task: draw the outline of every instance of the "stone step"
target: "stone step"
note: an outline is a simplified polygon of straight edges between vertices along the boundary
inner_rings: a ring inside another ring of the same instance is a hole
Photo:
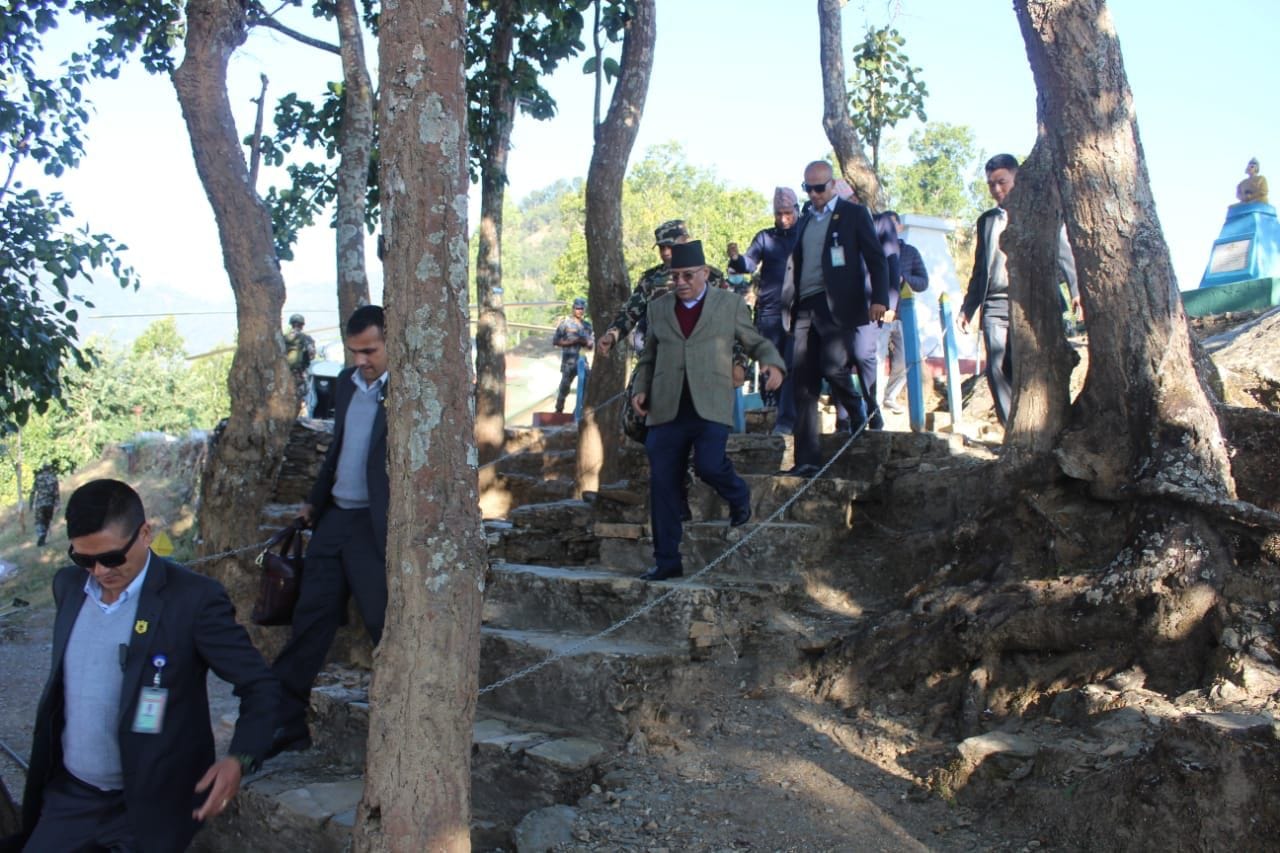
[[[656,643],[608,636],[578,649],[574,647],[590,636],[582,633],[483,627],[479,682],[483,688],[562,651],[566,655],[520,680],[480,695],[482,712],[509,714],[612,742],[624,741],[637,730],[643,715],[654,713],[675,670],[690,660],[685,644],[678,642]]]
[[[767,579],[777,581],[799,581],[799,570],[825,563],[836,546],[845,540],[840,531],[830,527],[794,522],[752,523],[736,528],[730,527],[726,521],[686,522],[681,547],[686,575],[698,570],[727,551],[754,530],[759,530],[713,571],[707,582],[718,583],[723,579]],[[640,573],[652,565],[652,542],[647,525],[597,526],[601,564],[622,571]]]
[[[491,565],[487,579],[484,606],[484,623],[490,627],[570,631],[587,635],[603,631],[671,592],[672,585],[643,582],[634,576],[595,567],[573,568],[512,563],[498,560]],[[788,584],[746,582],[714,586],[698,583],[677,586],[673,595],[610,634],[620,639],[647,641],[660,644],[684,642],[692,659],[703,659],[725,642],[736,643],[750,626],[759,621],[782,600],[796,596],[796,589]]]
[[[507,427],[503,452],[508,454],[526,450],[547,451],[575,450],[577,442],[577,425],[566,425],[566,426],[537,428],[533,427]]]
[[[572,497],[576,488],[572,478],[547,479],[542,477],[525,474],[496,472],[492,481],[484,487],[481,502],[482,515],[486,518],[503,518],[514,509],[522,506],[562,500]]]
[[[746,474],[741,476],[750,488],[753,520],[764,521],[804,488],[803,494],[792,503],[778,521],[790,521],[848,528],[855,514],[855,503],[879,500],[883,490],[877,483],[824,477],[815,480],[807,487],[805,478],[777,475]],[[646,499],[632,489],[624,496],[618,488],[603,492],[597,503],[596,518],[604,523],[649,523],[649,509]],[[695,477],[689,493],[689,504],[694,521],[727,520],[729,508],[712,487]]]
[[[288,853],[295,851],[349,851],[350,834],[362,793],[368,716],[367,690],[334,684],[313,692],[311,726],[317,737],[314,749],[299,753],[285,753],[269,761],[259,773],[246,777],[233,807],[198,836],[192,849],[204,853],[239,853],[246,850]],[[599,780],[601,765],[617,747],[600,741],[501,715],[479,714],[473,730],[472,775],[472,844],[478,849],[509,847],[511,829],[530,811],[553,805],[575,803]],[[219,726],[221,737],[228,741],[235,716],[231,713]]]
[[[532,476],[573,478],[575,474],[576,450],[572,448],[560,450],[545,450],[533,448],[519,451],[496,461],[494,465],[498,472],[506,474],[523,474]]]

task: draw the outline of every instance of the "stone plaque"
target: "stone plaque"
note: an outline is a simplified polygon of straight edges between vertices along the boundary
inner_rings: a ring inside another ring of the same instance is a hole
[[[1215,245],[1212,251],[1210,261],[1210,274],[1242,270],[1247,266],[1251,239],[1243,239]]]

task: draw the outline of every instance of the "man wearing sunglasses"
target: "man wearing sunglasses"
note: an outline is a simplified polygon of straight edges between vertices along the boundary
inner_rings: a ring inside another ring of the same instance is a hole
[[[888,308],[889,267],[868,208],[838,197],[831,164],[818,160],[805,167],[803,188],[812,205],[799,224],[796,245],[792,255],[792,274],[784,280],[782,293],[783,313],[794,336],[792,370],[795,407],[795,466],[788,473],[798,476],[813,476],[821,465],[817,406],[822,380],[826,380],[836,401],[849,413],[861,412],[862,400],[852,385],[849,370],[855,358],[867,401],[874,400],[876,347],[879,322]],[[879,413],[873,410],[871,425],[876,427]]]
[[[52,582],[57,612],[53,633],[52,667],[39,704],[23,805],[23,830],[28,851],[96,850],[171,851],[187,849],[200,823],[223,812],[239,790],[242,774],[259,762],[270,744],[278,684],[236,618],[233,607],[221,584],[150,552],[152,533],[140,498],[128,484],[113,480],[95,480],[80,487],[69,499],[65,513],[72,565],[59,571]],[[205,679],[209,669],[234,686],[241,704],[228,756],[216,762]]]
[[[746,301],[731,291],[708,286],[709,274],[700,240],[674,246],[671,257],[673,290],[649,302],[647,313],[649,339],[635,369],[632,406],[637,414],[647,418],[649,426],[645,442],[650,466],[650,506],[655,564],[641,579],[655,581],[682,576],[683,568],[679,547],[682,536],[681,499],[682,485],[692,452],[696,475],[713,487],[729,505],[729,525],[740,526],[751,518],[750,491],[726,455],[726,443],[733,419],[735,341],[761,365],[761,380],[767,391],[777,391],[786,370],[776,348],[754,328]]]

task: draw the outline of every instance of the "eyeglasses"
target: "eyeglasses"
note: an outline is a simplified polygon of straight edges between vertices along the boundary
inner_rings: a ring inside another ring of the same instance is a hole
[[[673,271],[671,275],[673,280],[677,282],[684,281],[691,282],[695,281],[696,274],[700,270],[694,269],[689,270]]]
[[[823,191],[834,182],[833,178],[818,184],[801,183],[801,187],[804,192],[810,194]]]
[[[92,571],[97,564],[108,569],[117,568],[125,563],[128,551],[133,547],[140,533],[141,527],[145,525],[145,521],[135,529],[133,534],[123,548],[91,555],[81,554],[75,551],[73,546],[68,546],[68,555],[74,564],[88,571]]]

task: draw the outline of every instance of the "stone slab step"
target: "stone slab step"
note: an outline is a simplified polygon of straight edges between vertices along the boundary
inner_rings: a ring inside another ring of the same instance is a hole
[[[491,483],[485,485],[481,498],[481,508],[484,518],[503,518],[514,508],[527,505],[561,500],[573,497],[575,486],[572,478],[558,478],[552,479],[526,474],[496,472]]]
[[[496,561],[491,565],[487,580],[484,607],[484,623],[492,627],[571,631],[588,635],[603,630],[623,620],[672,591],[672,585],[647,583],[632,575],[595,567],[554,567]],[[727,637],[734,641],[761,612],[796,593],[790,585],[748,582],[717,586],[698,583],[677,586],[676,593],[616,631],[615,637],[665,644],[686,641],[691,657],[703,657]]]
[[[494,465],[498,472],[508,474],[514,473],[545,477],[565,477],[572,478],[575,474],[576,450],[571,447],[563,450],[551,450],[536,448],[518,450],[504,458],[500,458]]]
[[[577,438],[577,424],[563,426],[538,428],[526,427],[507,427],[503,453],[513,453],[525,450],[552,451],[572,450],[576,448]]]
[[[532,674],[480,696],[480,706],[485,713],[503,713],[614,742],[625,741],[637,728],[639,717],[660,701],[674,670],[690,661],[685,644],[673,641],[663,644],[610,636],[575,649],[589,634],[483,627],[479,680],[482,689],[562,651],[566,655]]]
[[[726,521],[686,522],[681,547],[686,575],[700,569],[756,530],[754,534],[717,568],[707,582],[718,583],[723,578],[751,578],[781,581],[798,580],[799,570],[825,563],[836,546],[846,538],[840,531],[830,527],[794,522],[752,523],[736,528],[730,527]],[[616,528],[602,529],[598,526],[600,563],[621,571],[642,572],[652,564],[652,540],[645,524],[634,538],[624,538]]]
[[[367,731],[367,693],[360,689],[327,691],[313,696],[311,726],[317,736],[315,748],[302,753],[285,753],[267,763],[261,772],[246,778],[233,807],[198,836],[193,850],[209,853],[347,851],[356,808],[363,793],[364,744]],[[472,763],[473,844],[478,850],[508,846],[510,830],[530,811],[552,805],[574,803],[599,779],[602,763],[617,749],[613,744],[499,715],[480,715],[474,725]],[[233,713],[221,725],[225,731],[235,724]],[[339,740],[353,741],[339,748]]]

